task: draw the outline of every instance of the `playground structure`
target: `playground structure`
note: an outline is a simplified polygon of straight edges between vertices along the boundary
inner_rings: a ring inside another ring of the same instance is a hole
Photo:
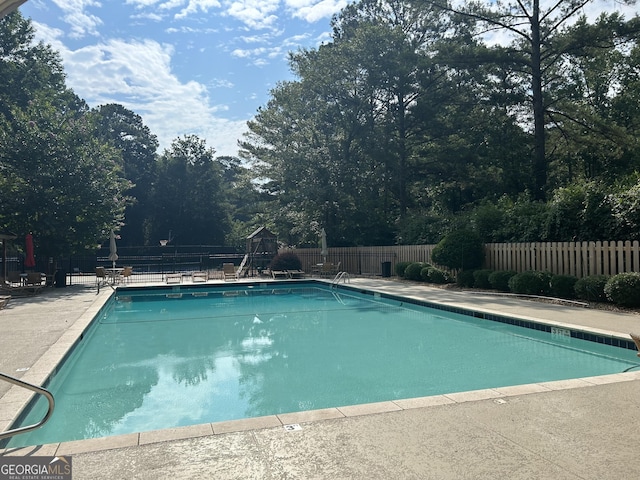
[[[237,271],[237,276],[240,277],[252,276],[269,267],[270,263],[278,253],[278,247],[277,236],[268,230],[266,227],[262,226],[247,237],[245,255]]]

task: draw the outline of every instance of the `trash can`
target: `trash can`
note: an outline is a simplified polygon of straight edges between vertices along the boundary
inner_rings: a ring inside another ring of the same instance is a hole
[[[385,262],[381,262],[382,276],[383,277],[391,277],[391,262],[389,261],[383,261]]]
[[[61,288],[66,287],[66,271],[62,270],[57,270],[55,273],[55,287],[57,288]]]

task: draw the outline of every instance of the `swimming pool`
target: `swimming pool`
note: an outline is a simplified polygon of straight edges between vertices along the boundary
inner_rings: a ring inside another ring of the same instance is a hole
[[[242,288],[235,286],[180,287],[152,289],[123,289],[108,303],[49,385],[57,400],[55,415],[43,429],[14,439],[10,446],[39,444],[280,413],[526,383],[620,372],[634,363],[635,352],[569,337],[563,332],[509,325],[495,320],[439,310],[427,310],[404,299],[376,295],[347,288],[333,290],[309,282],[296,284],[257,284]]]

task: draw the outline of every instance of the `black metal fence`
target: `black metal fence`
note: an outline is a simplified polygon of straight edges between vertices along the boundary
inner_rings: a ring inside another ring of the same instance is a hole
[[[237,267],[245,255],[232,247],[206,246],[177,246],[175,247],[119,247],[117,252],[118,256],[116,263],[117,267],[132,266],[137,279],[153,281],[169,273],[200,271],[221,271],[223,263],[234,263]],[[95,282],[95,270],[97,266],[111,267],[113,262],[109,260],[109,248],[103,248],[95,252],[89,252],[85,254],[55,259],[37,258],[34,270],[44,273],[56,282],[67,285],[89,283]],[[25,272],[24,259],[19,256],[8,256],[6,267],[7,272]],[[0,272],[4,272],[4,266],[0,257]]]

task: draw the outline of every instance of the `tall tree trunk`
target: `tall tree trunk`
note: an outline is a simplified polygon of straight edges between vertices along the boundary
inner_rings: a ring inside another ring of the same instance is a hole
[[[534,198],[538,200],[545,200],[545,193],[547,181],[547,173],[548,169],[545,148],[545,136],[544,103],[542,83],[541,60],[540,25],[540,21],[539,0],[534,0],[533,12],[530,18],[531,28],[531,58],[532,80],[532,92],[534,123],[534,140],[533,165]]]

